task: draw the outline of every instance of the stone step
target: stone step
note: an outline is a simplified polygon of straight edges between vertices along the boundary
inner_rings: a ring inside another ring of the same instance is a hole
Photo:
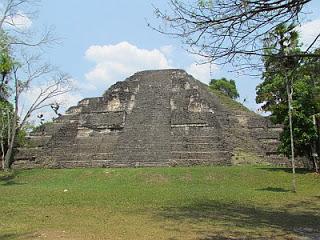
[[[233,155],[228,151],[219,151],[201,152],[197,152],[179,151],[171,151],[172,159],[207,159],[222,158],[220,159],[228,158]]]
[[[171,143],[171,151],[192,151],[211,150],[220,149],[224,147],[225,143],[223,142],[208,142],[210,143],[204,142],[199,143],[191,142],[175,142]]]
[[[114,148],[115,148],[115,144],[111,143],[106,143],[104,144],[98,143],[94,144],[83,144],[79,145],[79,150],[77,150],[81,153],[96,153],[94,152],[100,153],[104,153],[113,152]]]
[[[45,155],[46,153],[45,148],[41,147],[36,147],[32,148],[18,148],[18,150],[15,155],[15,161],[28,160],[28,161],[32,160],[37,156],[41,155]]]
[[[169,165],[173,165],[176,164],[180,166],[185,166],[204,165],[232,165],[231,161],[229,159],[215,158],[214,159],[210,158],[211,159],[171,159],[171,164]]]
[[[196,138],[183,137],[179,138],[173,138],[172,141],[173,145],[175,143],[198,144],[202,144],[218,143],[223,141],[223,139],[213,138]]]

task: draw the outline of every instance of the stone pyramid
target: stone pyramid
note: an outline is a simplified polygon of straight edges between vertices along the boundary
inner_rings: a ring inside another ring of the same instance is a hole
[[[65,115],[59,117],[51,124],[44,125],[30,135],[31,146],[19,149],[16,155],[15,167],[31,168],[36,167],[50,167],[54,168],[75,167],[168,166],[183,165],[212,164],[229,165],[238,163],[266,161],[281,164],[286,160],[275,155],[281,127],[273,125],[265,118],[243,108],[240,104],[231,107],[221,101],[218,96],[208,91],[208,86],[195,79],[182,70],[172,69],[139,72],[121,82],[118,82],[109,88],[102,97],[88,98],[81,100],[78,105],[70,108]]]

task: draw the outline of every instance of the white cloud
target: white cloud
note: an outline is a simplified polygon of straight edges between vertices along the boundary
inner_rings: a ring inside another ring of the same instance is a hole
[[[68,92],[68,93],[61,95],[55,98],[55,101],[59,103],[60,103],[61,107],[63,107],[65,109],[69,108],[69,107],[77,105],[78,102],[84,98],[78,93],[70,92]]]
[[[89,83],[101,88],[104,90],[117,81],[120,81],[133,74],[138,71],[156,69],[163,69],[174,68],[174,64],[170,64],[171,62],[170,56],[171,56],[174,49],[173,45],[167,45],[159,48],[151,50],[138,48],[138,47],[127,42],[121,42],[114,45],[94,45],[88,48],[85,54],[86,59],[95,62],[95,67],[85,75],[86,79],[89,80]],[[196,55],[190,55],[195,62],[185,66],[185,70],[199,80],[205,83],[208,83],[212,72],[218,70],[218,67],[214,64],[197,64],[196,62],[202,62],[205,60]]]
[[[217,65],[208,63],[203,64],[193,63],[185,69],[190,74],[195,78],[200,81],[207,84],[209,83],[211,78],[211,74],[213,71],[217,71],[218,69]]]
[[[208,59],[196,54],[192,54],[188,55],[194,60],[194,62],[188,66],[187,65],[186,71],[190,74],[195,78],[200,81],[207,84],[210,82],[212,73],[217,71],[219,70],[218,65],[217,65],[213,63],[208,63]]]
[[[117,81],[122,80],[138,71],[156,69],[165,69],[170,68],[169,62],[164,53],[157,49],[150,50],[138,48],[138,47],[127,42],[121,42],[114,45],[102,45],[104,46],[94,45],[88,48],[85,54],[86,58],[96,63],[96,66],[84,76],[96,86],[103,86],[106,88]]]
[[[81,82],[75,79],[71,79],[70,82],[72,86],[75,90],[76,91],[80,91],[80,92],[84,91],[88,92],[88,91],[90,92],[98,90],[96,89],[98,88],[94,85],[88,82]]]
[[[172,54],[174,50],[174,47],[171,45],[164,45],[166,46],[162,46],[160,49],[160,50],[165,56],[170,57]]]
[[[207,83],[210,78],[210,65],[208,64],[204,64],[200,65],[196,63],[194,63],[187,67],[186,71],[190,74],[195,78],[203,82]]]
[[[43,105],[54,103],[58,103],[60,107],[58,111],[60,113],[62,113],[71,106],[77,105],[77,104],[83,97],[77,92],[70,91],[62,95],[56,96],[56,97],[44,102]],[[19,114],[23,117],[39,95],[41,91],[41,86],[34,86],[29,89],[21,94],[20,101],[21,105],[20,107],[21,111]],[[48,120],[52,119],[53,117],[57,117],[57,116],[51,108],[52,107],[48,106],[43,108],[32,113],[29,120],[35,123],[39,123],[39,119],[37,117],[38,113],[42,113],[45,119]],[[73,79],[74,85],[77,85],[77,81]]]
[[[315,38],[320,32],[320,19],[318,19],[305,23],[299,27],[297,29],[300,34],[302,42],[305,48],[306,48],[312,43]],[[320,39],[318,39],[314,46],[318,46],[319,48],[320,43]]]
[[[28,17],[28,16],[21,12],[19,12],[15,15],[10,17],[9,16],[6,20],[7,25],[11,27],[15,27],[19,29],[27,29],[31,27],[32,23],[31,19],[29,18]]]

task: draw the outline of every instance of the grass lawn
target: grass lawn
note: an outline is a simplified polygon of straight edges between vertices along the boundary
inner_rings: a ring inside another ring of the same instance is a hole
[[[201,240],[224,239],[320,239],[320,176],[306,171],[298,171],[297,177],[298,193],[290,193],[291,183],[290,169],[265,166],[233,166],[227,167],[158,168],[106,169],[69,169],[51,170],[41,169],[18,171],[13,175],[6,175],[0,171],[0,240],[21,239],[69,239],[73,240],[92,239],[159,239],[182,240],[195,239]]]

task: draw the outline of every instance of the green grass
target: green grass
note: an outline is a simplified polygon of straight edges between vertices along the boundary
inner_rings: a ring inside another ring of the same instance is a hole
[[[17,171],[11,176],[0,172],[0,240],[21,239],[160,239],[262,239],[300,239],[304,237],[312,238],[320,235],[320,176],[304,171],[299,171],[297,175],[298,192],[292,194],[290,169],[276,168],[268,166],[234,166],[230,167],[155,168],[115,169],[73,169],[47,170],[41,169]]]
[[[238,112],[240,111],[245,112],[251,114],[256,114],[250,110],[244,106],[244,105],[239,102],[236,101],[224,94],[220,91],[212,89],[209,89],[210,93],[211,92],[218,97],[222,105],[223,105],[229,109],[233,111],[237,111]]]

